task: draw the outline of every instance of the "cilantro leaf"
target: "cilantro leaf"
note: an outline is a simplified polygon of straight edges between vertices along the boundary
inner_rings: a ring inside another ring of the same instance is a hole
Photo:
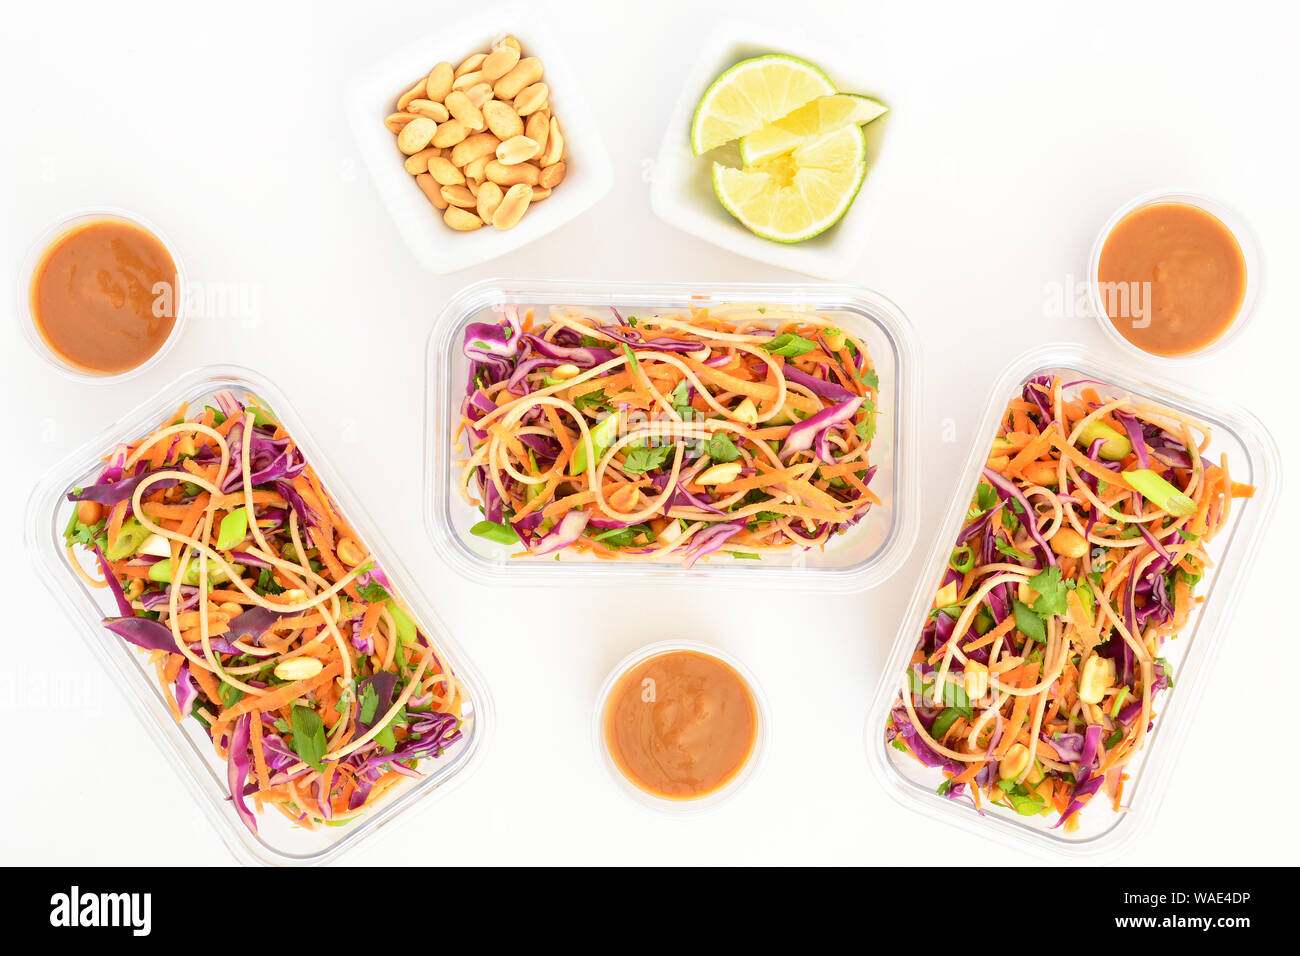
[[[327,749],[326,738],[322,720],[319,714],[311,708],[295,705],[291,710],[292,739],[291,744],[294,750],[303,761],[318,771],[324,768],[323,757]]]
[[[372,683],[367,683],[364,691],[358,703],[358,712],[357,719],[358,723],[363,723],[369,726],[373,723],[379,701],[378,694]]]
[[[225,708],[229,708],[233,706],[237,703],[245,696],[244,691],[229,684],[224,681],[219,682],[218,693]]]
[[[1039,643],[1046,643],[1046,632],[1044,620],[1029,607],[1018,599],[1013,599],[1013,604],[1015,623],[1016,628],[1029,639]]]
[[[639,446],[629,446],[622,468],[627,473],[644,473],[662,467],[674,451],[674,445],[666,445],[649,447]]]
[[[406,709],[404,705],[397,712],[392,719],[385,724],[383,728],[373,739],[383,747],[389,753],[393,752],[397,746],[395,734],[395,728],[397,724],[406,722]]]
[[[734,461],[740,458],[740,453],[736,448],[730,437],[724,432],[718,432],[705,443],[705,451],[713,460],[725,463]]]
[[[1027,579],[1027,585],[1040,595],[1033,604],[1033,610],[1038,614],[1044,616],[1065,614],[1067,609],[1066,600],[1066,587],[1063,582],[1060,567],[1052,566]]]
[[[1021,553],[1000,537],[996,537],[994,546],[996,550],[1003,555],[1019,561],[1024,561],[1029,560],[1029,556]]]

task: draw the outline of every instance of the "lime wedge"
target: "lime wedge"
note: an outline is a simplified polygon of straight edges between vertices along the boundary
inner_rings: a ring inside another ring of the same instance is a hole
[[[855,94],[836,93],[831,95],[817,97],[789,114],[743,137],[740,142],[741,157],[746,166],[756,166],[770,159],[796,149],[807,139],[825,134],[845,125],[862,125],[877,119],[889,108],[873,99]]]
[[[739,169],[715,163],[713,167],[713,188],[724,207],[747,228],[763,238],[786,243],[800,242],[822,233],[841,219],[855,198],[865,177],[865,137],[859,126],[848,125],[813,139],[792,152],[753,168]]]
[[[691,143],[694,153],[698,155],[751,133],[787,115],[815,98],[836,92],[834,87],[824,73],[812,64],[788,55],[773,54],[747,59],[733,66],[716,79],[705,93],[696,109],[691,128]]]

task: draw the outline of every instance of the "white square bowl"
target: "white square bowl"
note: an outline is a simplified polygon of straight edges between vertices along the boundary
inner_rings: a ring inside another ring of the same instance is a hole
[[[351,84],[346,95],[346,113],[362,156],[385,206],[416,259],[430,272],[446,274],[474,266],[521,248],[575,218],[600,200],[612,185],[612,164],[581,91],[580,80],[570,68],[571,59],[539,16],[522,5],[509,5],[455,18],[449,26],[406,45],[376,64]],[[403,158],[383,120],[394,111],[397,98],[442,60],[456,65],[475,52],[486,51],[494,41],[509,33],[519,37],[526,56],[537,56],[543,61],[551,102],[565,138],[567,175],[547,200],[530,209],[517,226],[505,232],[486,227],[467,233],[452,231],[403,167]]]
[[[651,196],[652,210],[663,221],[683,231],[748,258],[822,278],[839,280],[857,263],[865,247],[872,221],[872,196],[878,192],[882,166],[881,160],[895,102],[877,75],[859,65],[863,57],[837,51],[832,40],[804,38],[784,27],[732,22],[723,22],[707,39],[692,70],[688,73],[667,126],[655,165]],[[840,222],[820,235],[793,245],[757,237],[727,212],[713,192],[710,157],[693,155],[688,137],[697,103],[714,79],[741,60],[768,53],[786,53],[806,60],[824,71],[838,90],[872,96],[890,106],[890,112],[866,126],[868,174],[855,200]]]

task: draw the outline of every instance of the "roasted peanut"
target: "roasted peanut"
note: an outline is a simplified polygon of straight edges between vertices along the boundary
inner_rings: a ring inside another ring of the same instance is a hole
[[[400,150],[407,155],[412,155],[419,152],[427,147],[439,128],[438,124],[433,120],[426,117],[416,117],[404,126],[397,136],[397,143]]]
[[[635,510],[641,497],[640,491],[635,485],[624,484],[610,495],[607,500],[612,508],[617,512],[628,513]]]
[[[436,158],[440,151],[435,148],[427,148],[404,159],[404,168],[408,174],[417,175],[428,171],[428,163],[432,158]]]
[[[458,90],[454,90],[446,96],[445,105],[451,116],[458,120],[468,129],[476,132],[484,130],[486,126],[482,113],[470,100],[465,92]]]
[[[502,201],[504,194],[498,184],[489,181],[481,185],[477,194],[477,203],[476,208],[479,216],[486,223],[491,224],[493,215]]]
[[[410,102],[414,100],[425,96],[426,84],[426,80],[422,80],[400,96],[397,102],[397,111],[405,111]]]
[[[463,167],[472,161],[482,156],[493,154],[500,143],[499,139],[490,132],[479,132],[469,136],[452,148],[451,162],[458,167]]]
[[[426,196],[435,207],[444,211],[449,205],[441,194],[441,186],[429,173],[422,173],[415,177],[417,183]]]
[[[445,211],[443,217],[448,226],[457,231],[471,231],[480,228],[484,223],[477,215],[457,206],[449,206]]]
[[[495,228],[502,231],[515,227],[526,211],[531,201],[531,186],[520,184],[510,187],[506,192],[500,204],[494,213],[492,223]]]
[[[465,182],[465,175],[448,159],[438,156],[428,160],[428,173],[442,186],[456,185]]]
[[[504,141],[524,133],[524,123],[511,107],[505,103],[498,100],[491,100],[483,105],[482,112],[489,130],[500,139]]]
[[[445,122],[449,117],[448,110],[444,104],[426,99],[415,99],[408,105],[407,110],[412,113],[430,118],[438,122]]]
[[[524,134],[538,143],[540,147],[544,151],[548,141],[550,116],[549,110],[543,109],[530,114],[525,125]]]
[[[520,58],[520,51],[513,47],[503,45],[498,47],[486,56],[479,68],[486,80],[494,82],[505,75],[516,66]]]
[[[405,112],[396,112],[388,116],[385,120],[385,125],[392,133],[397,134],[408,124],[413,120],[417,118],[417,114]]]
[[[536,142],[525,136],[520,135],[513,137],[500,143],[495,152],[497,160],[504,165],[513,165],[530,160],[540,153],[540,147]]]
[[[544,167],[540,173],[538,185],[547,188],[553,188],[563,180],[567,171],[567,164],[562,160],[554,164]]]
[[[336,555],[341,563],[348,567],[353,567],[360,563],[366,556],[356,541],[349,537],[342,537],[337,542],[335,549]]]
[[[508,34],[486,51],[472,54],[455,66],[446,61],[436,64],[425,77],[399,97],[397,111],[385,119],[385,126],[396,136],[406,170],[453,230],[468,231],[489,224],[501,230],[515,227],[532,203],[545,200],[566,175],[564,141],[549,105],[549,86],[543,81],[544,67],[538,58],[524,56],[519,39]],[[356,543],[348,539],[337,546],[345,550]]]
[[[539,82],[528,86],[514,97],[514,109],[519,116],[524,117],[545,107],[549,100],[549,88],[547,84]]]
[[[470,55],[455,69],[455,77],[459,78],[464,75],[480,70],[482,65],[486,59],[488,54],[481,52]]]
[[[1077,531],[1069,527],[1061,527],[1052,537],[1049,543],[1053,551],[1062,557],[1079,558],[1086,554],[1088,550],[1088,543]]]
[[[482,83],[486,82],[480,72],[475,71],[457,77],[453,82],[452,91],[464,91]]]
[[[313,657],[304,656],[280,661],[272,670],[276,677],[282,680],[296,681],[310,678],[320,674],[323,669],[321,661]]]
[[[528,162],[507,166],[495,160],[488,163],[485,169],[486,178],[503,187],[511,187],[518,184],[525,184],[529,186],[537,186],[540,175],[540,167]]]
[[[1011,746],[1003,757],[999,765],[998,773],[1001,780],[1011,780],[1017,778],[1030,765],[1030,752],[1023,744],[1017,743]]]
[[[484,81],[464,90],[465,94],[473,105],[481,110],[484,105],[493,99],[492,85]]]
[[[1103,698],[1107,689],[1113,684],[1116,676],[1115,660],[1094,654],[1084,663],[1078,685],[1078,694],[1080,700],[1090,704],[1098,704]]]
[[[446,62],[441,62],[434,66],[425,81],[425,97],[430,100],[441,103],[452,88],[454,73],[451,64]]]
[[[707,469],[696,478],[696,483],[703,485],[719,485],[734,481],[738,476],[742,467],[742,463],[738,461],[716,464]]]
[[[462,171],[467,180],[472,179],[482,181],[486,179],[485,170],[487,163],[493,159],[493,154],[486,154],[473,160],[466,164]]]
[[[553,165],[564,158],[564,139],[556,119],[553,115],[550,120],[547,144],[539,161],[540,165],[545,166]]]
[[[462,122],[453,118],[439,125],[431,141],[434,146],[441,148],[453,147],[461,142],[469,135],[470,131]]]
[[[733,409],[732,416],[739,422],[751,426],[757,423],[757,410],[755,404],[751,398],[746,397]],[[552,170],[562,168],[563,163],[543,170],[541,184],[549,188],[551,184],[546,183],[546,177]]]
[[[441,195],[450,205],[465,208],[474,208],[478,202],[470,190],[464,184],[441,186]]]
[[[494,93],[498,99],[507,100],[512,100],[524,89],[540,81],[543,75],[543,66],[540,60],[534,57],[526,57],[519,60],[515,67],[495,82],[494,87]]]

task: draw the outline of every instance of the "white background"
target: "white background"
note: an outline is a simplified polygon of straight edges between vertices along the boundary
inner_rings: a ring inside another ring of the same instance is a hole
[[[428,32],[460,5],[425,3],[21,4],[10,10],[0,40],[0,265],[11,285],[29,241],[51,221],[78,207],[105,203],[138,211],[172,235],[194,280],[248,283],[258,296],[257,324],[198,318],[160,368],[123,385],[102,387],[66,382],[36,360],[14,320],[2,325],[4,637],[0,638],[0,742],[5,758],[0,855],[6,862],[223,864],[232,859],[31,569],[20,531],[27,494],[50,465],[185,369],[219,360],[249,364],[279,382],[481,669],[497,707],[490,752],[470,781],[348,859],[372,863],[1025,863],[1027,857],[898,808],[869,775],[861,740],[867,703],[996,374],[1031,343],[1067,338],[1117,357],[1093,320],[1044,317],[1045,289],[1083,273],[1094,232],[1118,205],[1148,189],[1183,185],[1228,200],[1255,226],[1270,272],[1248,332],[1207,366],[1168,373],[1211,396],[1228,397],[1260,415],[1281,443],[1291,479],[1214,675],[1158,820],[1123,856],[1131,863],[1290,863],[1298,840],[1285,818],[1300,780],[1285,744],[1295,733],[1288,675],[1295,633],[1296,309],[1289,283],[1299,255],[1296,23],[1250,3],[1157,6],[1131,3],[976,5],[658,1],[652,8],[604,2],[547,3],[614,158],[615,188],[587,215],[505,260],[441,279],[422,272],[400,242],[361,167],[340,106],[348,80],[413,31]],[[794,276],[720,251],[662,225],[649,212],[647,176],[696,36],[738,13],[774,22],[789,16],[889,78],[891,101],[911,115],[892,132],[889,189],[872,192],[873,240],[848,280],[892,296],[913,319],[923,350],[921,539],[903,570],[875,592],[834,598],[775,592],[561,590],[494,592],[465,583],[435,561],[420,518],[424,338],[447,297],[482,276],[788,281]],[[766,762],[749,789],[717,813],[689,820],[648,813],[613,788],[594,759],[589,732],[594,693],[609,667],[637,645],[671,636],[716,642],[754,669],[772,702],[774,731]]]

